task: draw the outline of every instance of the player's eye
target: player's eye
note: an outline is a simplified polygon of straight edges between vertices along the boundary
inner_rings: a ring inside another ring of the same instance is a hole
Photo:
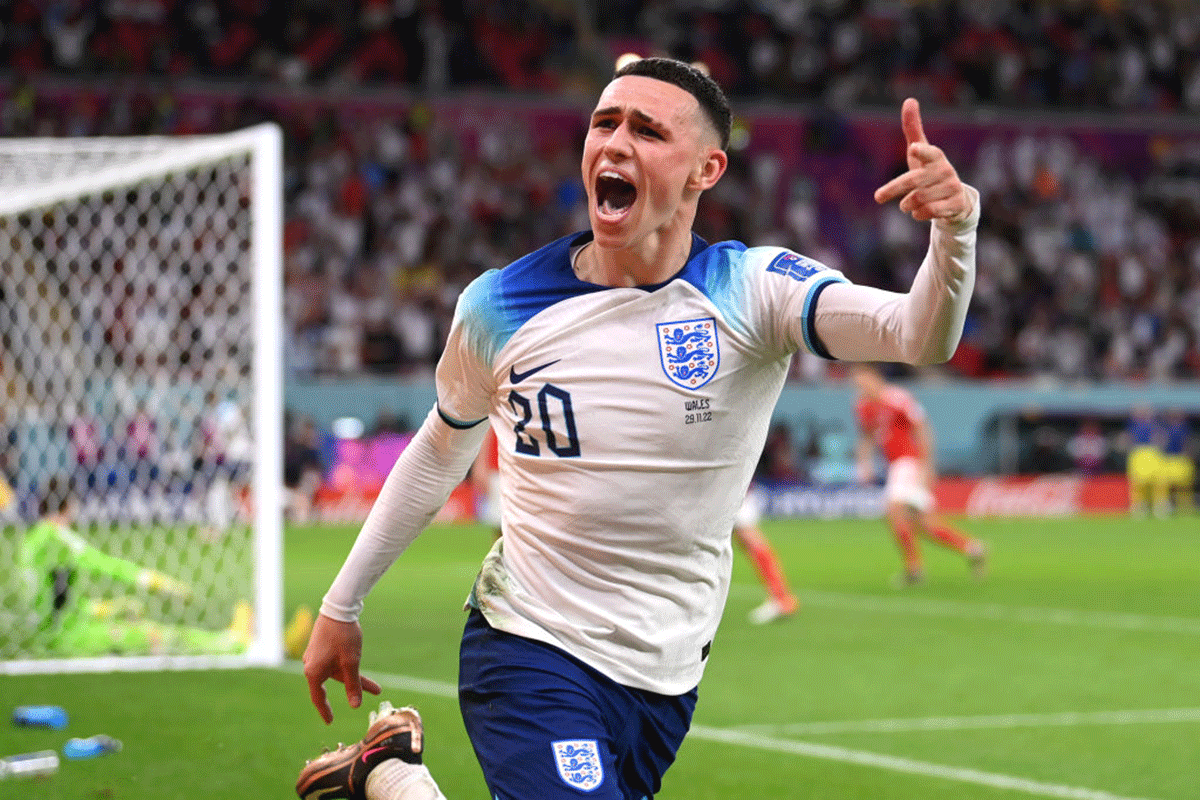
[[[661,140],[664,137],[655,129],[645,125],[639,126],[638,131],[641,135]]]

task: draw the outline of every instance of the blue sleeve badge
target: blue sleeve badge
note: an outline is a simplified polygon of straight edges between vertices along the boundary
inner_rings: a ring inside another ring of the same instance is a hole
[[[819,262],[789,251],[780,254],[767,265],[766,271],[790,277],[797,281],[802,282],[823,271],[827,271],[829,268]]]

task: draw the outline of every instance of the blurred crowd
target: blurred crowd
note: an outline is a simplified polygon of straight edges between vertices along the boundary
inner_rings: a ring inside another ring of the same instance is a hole
[[[2,136],[220,132],[267,119],[283,124],[286,136],[285,257],[286,368],[290,377],[428,374],[438,358],[459,291],[475,276],[588,223],[578,168],[583,114],[553,136],[537,130],[539,114],[570,94],[590,99],[611,73],[614,53],[660,52],[703,61],[746,108],[740,147],[725,178],[702,202],[696,229],[711,241],[728,238],[793,247],[865,283],[903,291],[927,246],[922,229],[894,210],[875,210],[868,190],[840,209],[828,196],[844,188],[839,166],[858,157],[843,141],[852,110],[915,95],[938,107],[1173,112],[1186,133],[1186,112],[1200,108],[1200,10],[1169,2],[903,2],[899,0],[764,0],[757,2],[618,0],[607,4],[428,0],[354,0],[333,6],[308,0],[59,0],[0,3],[0,55],[10,70],[0,114]],[[1155,145],[1144,168],[1129,169],[1061,134],[990,138],[957,167],[983,194],[978,283],[962,346],[947,370],[965,377],[1044,377],[1073,381],[1195,377],[1200,364],[1200,129]],[[827,165],[813,176],[754,146],[753,115],[770,100],[802,101],[804,166]],[[508,112],[468,124],[438,103],[446,90],[480,87],[523,92]],[[820,381],[831,367],[798,358],[792,378]],[[380,104],[366,114],[355,98],[374,98]]]
[[[355,0],[334,4],[310,0],[11,0],[0,5],[5,34],[0,44],[3,62],[20,71],[99,72],[266,79],[295,85],[331,82],[406,84],[432,91],[475,85],[543,92],[594,91],[607,75],[615,49],[706,61],[726,89],[738,96],[826,102],[836,105],[891,104],[914,92],[943,104],[1178,110],[1200,110],[1200,12],[1194,4],[1164,0],[991,0],[612,0],[601,4],[558,0]]]
[[[976,291],[963,341],[952,363],[963,376],[1047,376],[1070,381],[1143,380],[1166,381],[1200,376],[1200,146],[1164,147],[1151,171],[1140,180],[1073,144],[1068,138],[1023,136],[1007,147],[986,145],[966,174],[983,196]]]

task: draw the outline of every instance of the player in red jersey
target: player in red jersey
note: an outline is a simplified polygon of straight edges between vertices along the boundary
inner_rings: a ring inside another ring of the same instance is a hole
[[[874,475],[874,453],[878,448],[888,463],[885,491],[887,519],[904,559],[905,571],[901,579],[902,585],[913,585],[923,581],[924,571],[916,536],[924,535],[940,545],[963,553],[977,578],[982,577],[986,566],[987,550],[983,543],[948,526],[935,515],[932,489],[935,475],[930,431],[922,407],[906,390],[886,382],[877,368],[868,364],[856,364],[852,369],[852,376],[858,391],[856,415],[860,433],[858,453],[859,477],[866,481]]]

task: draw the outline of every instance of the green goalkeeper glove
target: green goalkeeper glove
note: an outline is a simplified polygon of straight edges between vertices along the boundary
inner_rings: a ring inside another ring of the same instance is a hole
[[[151,569],[143,569],[138,576],[137,583],[139,587],[151,591],[169,595],[184,600],[189,599],[192,595],[192,589],[190,585],[158,571]]]

